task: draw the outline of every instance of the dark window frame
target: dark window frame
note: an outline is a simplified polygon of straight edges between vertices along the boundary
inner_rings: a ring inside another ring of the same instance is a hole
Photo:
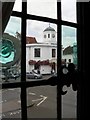
[[[40,53],[41,51],[40,50],[42,49],[38,48],[34,48],[34,57],[37,58],[35,57],[40,57],[41,56]]]
[[[57,26],[57,67],[58,65],[57,72],[57,76],[59,76],[59,69],[61,65],[60,61],[61,59],[61,25],[64,25],[73,27],[77,28],[77,23],[68,22],[68,21],[61,20],[61,3],[59,2],[57,2],[57,19],[55,19],[44,17],[33,15],[31,15],[27,14],[27,4],[26,2],[22,2],[22,10],[21,12],[13,11],[11,16],[17,17],[21,18],[22,22],[21,23],[21,39],[22,43],[21,45],[22,53],[23,53],[21,57],[21,71],[22,75],[21,78],[21,82],[9,83],[3,83],[2,85],[2,89],[13,88],[21,88],[21,114],[22,120],[25,120],[26,117],[26,120],[27,120],[27,98],[26,89],[29,87],[45,85],[51,85],[52,81],[51,83],[45,80],[44,82],[44,80],[36,81],[26,81],[26,75],[24,74],[23,74],[26,70],[26,66],[22,66],[25,65],[26,65],[26,40],[25,42],[26,36],[26,21],[27,19],[41,21],[52,23],[56,24]],[[62,116],[61,118],[61,92],[60,81],[58,81],[57,86],[57,119],[60,120],[61,120]],[[25,79],[23,79],[24,77]]]
[[[56,49],[52,49],[52,58],[55,58],[56,56]]]
[[[48,38],[50,38],[50,34],[48,34]]]

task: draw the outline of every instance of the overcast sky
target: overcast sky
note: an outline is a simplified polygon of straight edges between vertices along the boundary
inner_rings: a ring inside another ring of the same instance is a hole
[[[57,4],[56,0],[27,0],[28,4],[27,5],[27,11],[29,14],[41,16],[48,17],[52,18],[57,19]],[[49,25],[49,23],[36,21],[32,20],[27,20],[27,36],[31,36],[36,38],[38,42],[43,42],[43,33],[44,29],[46,29]],[[61,0],[62,2],[62,19],[65,20],[72,22],[75,22],[76,24],[76,0]],[[64,47],[69,46],[67,45],[72,45],[76,40],[76,29],[74,28],[72,28],[64,26],[62,28],[62,43]],[[12,17],[11,18],[8,24],[5,32],[11,33],[10,34],[15,36],[16,31],[17,32],[21,33],[21,19],[19,18],[15,19],[17,18]],[[16,0],[16,2],[14,6],[13,10],[17,11],[21,11],[21,0]],[[55,24],[51,24],[50,22],[50,26],[54,28],[56,31],[57,33],[57,26]]]

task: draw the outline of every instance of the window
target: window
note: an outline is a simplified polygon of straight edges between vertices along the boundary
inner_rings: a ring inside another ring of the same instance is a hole
[[[52,57],[56,57],[56,49],[52,49]]]
[[[50,34],[48,34],[48,38],[50,38]]]
[[[52,34],[52,38],[55,38],[55,34]]]
[[[71,59],[69,59],[68,62],[71,63]]]
[[[31,109],[27,114],[27,110],[30,106],[31,104],[31,106],[34,105],[29,102],[31,101],[38,102],[38,100],[42,100],[37,104],[37,106],[41,105],[41,103],[48,98],[48,95],[52,95],[52,91],[54,91],[53,94],[52,100],[51,105],[50,102],[48,102],[41,107],[34,108],[33,111],[35,111],[37,116],[38,109],[36,109],[41,108],[43,112],[44,110],[44,118],[46,115],[46,111],[48,116],[50,119],[52,114],[53,118],[57,118],[58,120],[63,117],[64,118],[65,116],[61,114],[62,110],[61,109],[61,104],[62,99],[61,94],[61,84],[57,84],[57,86],[55,82],[55,87],[51,85],[54,84],[54,81],[53,84],[51,79],[51,81],[49,80],[48,82],[48,76],[47,79],[42,79],[37,81],[37,79],[33,80],[35,81],[26,80],[26,56],[26,37],[28,34],[28,32],[26,32],[26,28],[29,28],[28,26],[30,25],[30,31],[34,28],[34,24],[30,21],[32,20],[33,22],[34,20],[39,21],[55,24],[57,25],[57,52],[58,55],[57,59],[55,59],[47,60],[51,58],[46,59],[45,56],[46,56],[51,53],[50,49],[46,49],[44,53],[43,54],[44,57],[42,61],[40,61],[41,53],[41,49],[39,48],[35,48],[33,57],[34,56],[36,60],[37,61],[31,60],[31,70],[32,69],[35,67],[35,69],[40,68],[43,72],[43,73],[48,71],[48,68],[51,70],[51,67],[53,68],[59,77],[59,69],[61,66],[61,62],[60,64],[61,58],[61,53],[62,49],[61,48],[62,40],[61,36],[62,36],[61,26],[68,26],[76,28],[76,23],[71,23],[67,21],[66,22],[61,19],[61,4],[60,2],[56,2],[56,0],[46,2],[42,2],[41,1],[40,6],[43,10],[43,13],[41,9],[39,9],[37,10],[39,3],[37,0],[37,5],[35,0],[31,1],[26,0],[28,1],[26,2],[22,2],[22,9],[20,9],[18,13],[18,11],[13,11],[11,15],[12,17],[16,17],[22,20],[20,29],[18,26],[18,25],[12,26],[17,28],[18,30],[19,31],[13,31],[19,33],[19,40],[21,40],[21,50],[22,54],[20,63],[21,65],[21,80],[9,83],[3,83],[3,89],[8,89],[12,88],[15,89],[16,92],[11,92],[12,94],[19,93],[19,101],[20,99],[22,100],[18,102],[21,103],[18,105],[21,105],[19,109],[21,108],[21,111],[17,112],[17,114],[20,113],[19,119],[20,118],[22,118],[22,120],[26,119],[27,120],[27,116],[31,115]],[[33,48],[36,43],[38,46],[38,42],[34,39],[32,38],[35,36],[30,36],[30,39],[32,39],[32,44],[29,45],[28,43],[27,48],[32,46]],[[53,105],[55,109],[55,111],[49,111],[49,107],[48,109],[43,109],[46,108],[46,104],[47,104],[48,107],[50,103],[50,107],[51,109]],[[52,57],[56,57],[56,49],[52,49]],[[35,64],[36,62],[40,63],[40,66],[38,66]],[[28,56],[29,61],[32,54],[32,53],[29,55]],[[44,96],[43,93],[43,89],[46,94],[47,96]],[[12,115],[16,115],[15,117],[17,117],[17,115],[14,113],[9,114]],[[26,21],[29,20],[30,20],[27,25],[26,26]],[[20,21],[15,19],[15,23],[16,21],[17,23]],[[45,69],[42,69],[41,65],[43,65]],[[38,30],[37,32],[39,33],[41,39],[41,32],[40,34]],[[62,35],[64,35],[68,34],[68,32],[64,32],[66,33]],[[49,39],[51,37],[49,33],[48,36]],[[51,44],[51,46],[52,46],[56,45],[56,42],[55,44]],[[40,113],[40,114],[43,119],[43,114]],[[47,6],[49,6],[49,10],[48,11]],[[67,42],[69,40],[68,36],[67,38]],[[52,103],[57,103],[57,107],[55,104]],[[68,109],[68,106],[65,106],[62,108],[67,107]],[[19,91],[18,93],[18,88],[20,88]],[[52,37],[54,38],[55,36],[53,35]],[[33,66],[32,63],[34,64],[34,67],[32,67]],[[32,95],[33,97],[35,99],[32,99]],[[32,92],[35,91],[36,91],[36,93]],[[46,7],[45,9],[42,7]],[[62,81],[58,81],[59,83]],[[31,91],[29,91],[29,87]],[[35,33],[32,34],[35,35]],[[3,117],[5,117],[4,114]],[[47,45],[49,44],[44,44]],[[12,91],[14,90],[9,90]],[[66,95],[65,98],[66,100]],[[53,8],[54,6],[54,10]],[[32,28],[31,26],[32,24]],[[57,66],[57,70],[56,68]],[[32,86],[32,90],[31,88]],[[28,88],[28,92],[27,90]],[[57,95],[56,93],[57,91]],[[30,94],[30,98],[29,96]],[[38,95],[38,99],[37,97]]]
[[[36,57],[40,57],[40,48],[35,48],[34,51],[34,56]]]
[[[46,38],[46,35],[44,35],[44,38]]]

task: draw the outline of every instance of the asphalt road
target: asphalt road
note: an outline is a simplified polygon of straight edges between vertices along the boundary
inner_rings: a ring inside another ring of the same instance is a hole
[[[27,108],[28,118],[56,118],[57,116],[57,91],[56,86],[52,86],[46,85],[48,86],[43,86],[28,88],[27,91]],[[21,116],[21,108],[20,93],[20,89],[16,88],[17,89],[8,89],[2,90],[2,100],[0,101],[0,105],[2,105],[2,109],[0,113],[2,113],[2,117],[5,118],[20,118]],[[62,96],[62,117],[65,118],[75,118],[76,116],[76,92],[73,92],[71,88],[72,87],[68,88],[68,89],[68,93],[66,95]],[[32,107],[33,102],[34,104]],[[63,88],[66,89],[67,89],[67,88]]]

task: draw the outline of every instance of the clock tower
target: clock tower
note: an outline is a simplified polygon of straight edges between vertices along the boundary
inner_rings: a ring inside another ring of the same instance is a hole
[[[46,28],[43,32],[43,38],[45,43],[56,43],[56,30],[55,32],[54,28],[50,27],[50,24],[49,27]]]

